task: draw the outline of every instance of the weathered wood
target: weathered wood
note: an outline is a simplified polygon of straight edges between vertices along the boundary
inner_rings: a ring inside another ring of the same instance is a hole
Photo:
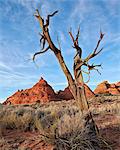
[[[82,113],[86,112],[89,110],[89,106],[87,100],[84,87],[84,82],[82,72],[82,67],[83,65],[87,67],[88,67],[89,72],[90,74],[90,70],[95,69],[96,66],[100,66],[98,65],[89,65],[88,62],[89,60],[99,54],[102,50],[102,49],[98,51],[97,50],[99,46],[101,41],[103,39],[104,33],[103,35],[101,31],[100,33],[100,37],[98,41],[97,45],[95,49],[91,54],[86,57],[86,59],[82,59],[82,50],[79,45],[79,41],[78,43],[80,33],[80,29],[79,27],[75,39],[71,31],[69,33],[74,45],[73,48],[75,48],[77,53],[76,54],[74,58],[74,65],[73,69],[74,73],[74,79],[68,68],[61,53],[61,50],[57,48],[51,38],[49,33],[49,29],[50,17],[52,17],[59,11],[56,11],[50,15],[47,16],[46,23],[45,21],[40,15],[39,11],[37,9],[36,12],[35,16],[38,20],[40,25],[40,27],[42,30],[42,37],[40,41],[43,45],[42,53],[43,52],[47,51],[45,49],[44,51],[46,41],[48,45],[48,47],[55,55],[67,79],[70,90],[73,95],[74,98],[80,109]],[[35,59],[35,56],[41,52],[38,52],[37,54],[36,52],[33,58]],[[43,39],[43,44],[42,42]]]

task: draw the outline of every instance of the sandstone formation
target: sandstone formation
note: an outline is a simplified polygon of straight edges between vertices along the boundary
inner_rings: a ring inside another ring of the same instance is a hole
[[[57,93],[55,93],[52,87],[42,78],[41,78],[38,83],[35,84],[32,88],[23,90],[19,90],[14,94],[8,98],[7,99],[3,104],[8,104],[6,105],[15,104],[24,104],[33,103],[37,102],[44,103],[51,101],[65,100],[69,100],[74,98],[73,97],[69,89],[69,87],[66,87],[63,91],[61,90]],[[92,97],[96,94],[104,94],[109,93],[114,95],[119,94],[120,94],[120,82],[112,84],[111,84],[107,81],[103,81],[105,82],[100,83],[94,91],[94,93],[87,85],[83,85],[85,86],[85,89],[86,95],[88,99]]]
[[[68,87],[63,90],[65,91],[60,90],[58,93],[58,97],[61,99],[63,99],[68,100],[73,99],[73,95],[71,93],[69,89],[69,87]],[[84,87],[85,87],[85,91],[87,98],[90,98],[94,96],[94,94],[90,88],[85,84]]]
[[[35,84],[32,88],[23,90],[19,90],[11,96],[8,98],[7,99],[3,104],[8,104],[6,105],[15,104],[26,104],[30,103],[31,104],[36,102],[45,103],[50,101],[67,100],[73,99],[73,97],[68,87],[63,91],[60,90],[58,93],[55,93],[51,86],[42,78],[41,78],[38,83]],[[85,85],[85,89],[87,98],[89,98],[93,96],[94,96],[94,94],[91,90],[87,85]]]
[[[120,82],[112,84],[111,84],[107,81],[103,81],[105,82],[100,83],[94,91],[95,94],[103,94],[110,93],[108,94],[116,95],[120,94]]]
[[[93,91],[85,84],[85,89],[86,97],[89,98],[93,97],[95,95]]]
[[[57,96],[58,98],[68,100],[73,99],[73,95],[71,93],[69,89],[69,87],[67,87],[63,90],[58,91]]]
[[[108,81],[103,81],[105,82],[100,83],[94,91],[95,94],[100,94],[107,93],[107,89],[109,88],[108,85],[109,87]]]
[[[40,102],[38,101],[45,103],[43,102],[48,102],[52,100],[55,100],[53,99],[57,96],[56,95],[54,91],[50,85],[42,78],[41,78],[39,82],[35,84],[32,88],[24,90],[19,90],[14,94],[7,99],[4,103],[5,104],[11,104],[9,103],[16,104],[24,104],[31,103]]]

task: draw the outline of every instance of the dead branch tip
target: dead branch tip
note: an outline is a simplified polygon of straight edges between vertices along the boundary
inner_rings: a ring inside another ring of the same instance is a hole
[[[49,45],[45,50],[37,52],[33,55],[33,59],[31,60],[35,61],[36,56],[46,52],[47,50],[48,52],[49,47]]]

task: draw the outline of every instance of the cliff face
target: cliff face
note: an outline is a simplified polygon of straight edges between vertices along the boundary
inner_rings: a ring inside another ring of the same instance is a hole
[[[120,82],[112,84],[111,84],[107,81],[103,81],[105,82],[100,83],[94,91],[95,94],[102,94],[109,93],[115,95],[120,94]]]
[[[54,91],[50,85],[42,78],[41,78],[38,83],[35,84],[32,88],[24,90],[19,90],[14,94],[7,99],[4,103],[5,104],[9,103],[16,104],[23,104],[30,103],[39,102],[39,101],[44,103],[46,102],[50,102],[48,101],[55,100],[53,99],[57,96],[56,95]]]

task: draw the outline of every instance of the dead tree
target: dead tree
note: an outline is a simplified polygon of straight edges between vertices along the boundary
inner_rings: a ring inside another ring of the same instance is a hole
[[[99,50],[98,49],[99,46],[102,39],[103,39],[104,33],[103,35],[101,31],[100,33],[100,37],[95,48],[92,53],[88,55],[84,60],[82,57],[82,49],[80,48],[78,40],[79,40],[80,29],[78,27],[78,30],[75,38],[70,30],[69,34],[73,43],[73,48],[76,49],[76,53],[77,52],[74,58],[74,64],[73,68],[74,74],[74,78],[71,74],[67,66],[61,53],[61,48],[57,48],[51,38],[49,31],[49,26],[51,17],[52,17],[59,11],[56,11],[53,13],[49,15],[48,15],[46,20],[43,19],[38,10],[35,11],[37,12],[33,15],[38,19],[40,26],[41,30],[42,28],[42,33],[40,33],[41,36],[40,43],[42,46],[42,50],[34,54],[33,59],[34,62],[36,55],[38,55],[44,53],[49,50],[51,50],[55,55],[66,77],[68,82],[69,88],[77,104],[80,109],[81,113],[84,114],[89,111],[89,106],[87,100],[84,87],[84,82],[82,73],[85,72],[82,70],[82,66],[86,66],[88,70],[88,72],[87,74],[89,75],[91,70],[97,70],[96,67],[100,67],[102,65],[96,65],[92,64],[92,65],[89,64],[89,60],[93,58],[99,54],[102,50],[103,48]],[[86,118],[86,122],[88,122],[91,118],[92,120],[92,124],[94,124],[91,113],[88,114]]]

